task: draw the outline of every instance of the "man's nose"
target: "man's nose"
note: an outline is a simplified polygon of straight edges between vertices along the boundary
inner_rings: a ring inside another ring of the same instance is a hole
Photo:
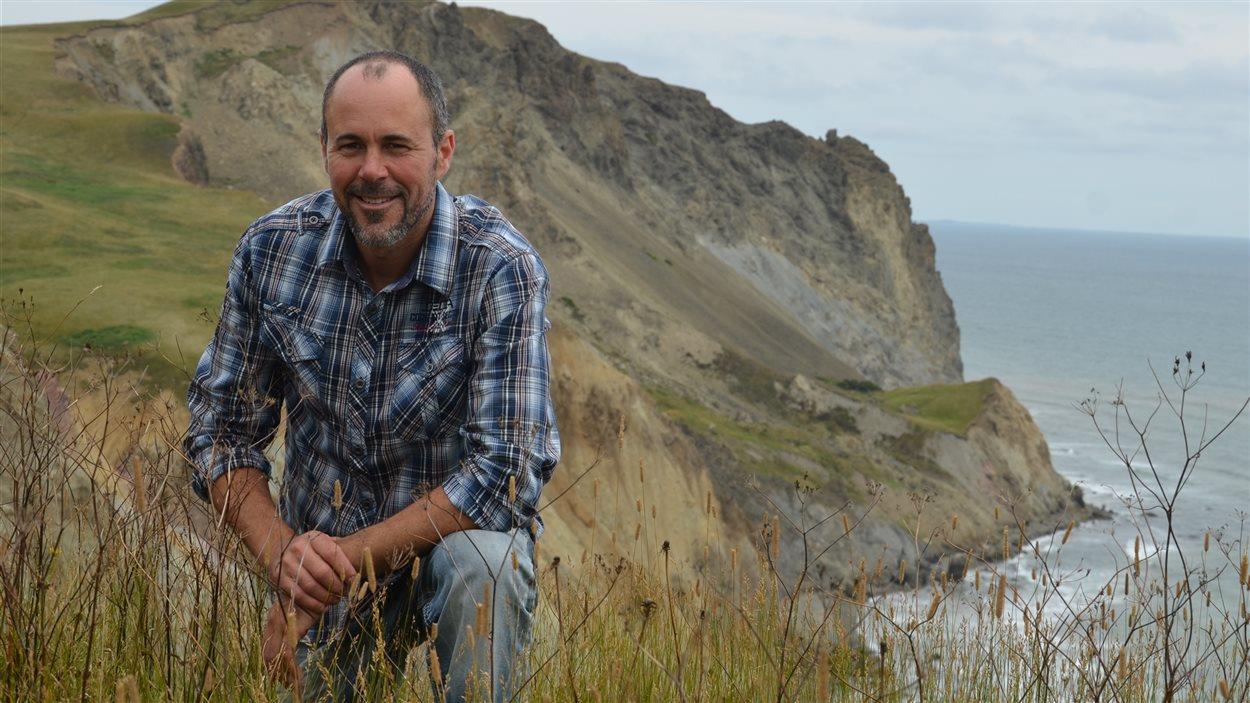
[[[379,149],[368,149],[366,153],[365,160],[360,171],[360,177],[365,180],[372,181],[384,180],[389,175],[384,160],[383,155]]]

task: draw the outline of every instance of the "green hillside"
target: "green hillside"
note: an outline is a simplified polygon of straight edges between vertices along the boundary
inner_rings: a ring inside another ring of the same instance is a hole
[[[155,381],[171,384],[193,365],[211,330],[202,312],[213,314],[220,303],[227,261],[242,228],[270,207],[254,194],[193,186],[180,179],[169,163],[179,129],[178,118],[123,108],[99,100],[87,86],[55,76],[53,39],[90,28],[91,23],[0,28],[0,295],[7,301],[23,298],[34,303],[33,333],[73,349],[85,343],[104,349],[141,345],[138,350]]]

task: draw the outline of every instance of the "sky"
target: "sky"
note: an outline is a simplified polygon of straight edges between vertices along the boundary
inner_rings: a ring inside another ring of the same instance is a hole
[[[780,119],[817,138],[831,128],[864,141],[889,164],[912,201],[915,219],[990,222],[1024,226],[1250,237],[1250,3],[780,3],[508,2],[469,0],[461,5],[483,5],[540,21],[567,48],[590,57],[622,63],[637,73],[703,91],[713,104],[746,123]],[[159,3],[148,1],[0,0],[3,24],[123,17]]]

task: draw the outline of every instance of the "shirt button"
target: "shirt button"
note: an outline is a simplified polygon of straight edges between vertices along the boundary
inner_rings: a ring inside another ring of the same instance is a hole
[[[365,380],[362,378],[357,378],[354,384],[357,389],[363,389],[365,385]]]

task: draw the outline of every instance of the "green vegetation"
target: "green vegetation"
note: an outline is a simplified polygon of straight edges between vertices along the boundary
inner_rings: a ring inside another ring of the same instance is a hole
[[[780,411],[783,410],[777,394],[777,384],[787,384],[789,379],[759,362],[732,349],[725,348],[717,357],[714,363],[715,369],[729,380],[731,389],[745,398],[764,407]]]
[[[280,73],[288,74],[292,72],[293,60],[300,48],[291,44],[283,47],[266,48],[256,55],[257,60]]]
[[[199,79],[215,79],[250,56],[228,48],[209,51],[203,54],[196,60],[195,73]],[[281,73],[291,73],[293,69],[292,60],[299,50],[298,46],[288,45],[283,47],[265,49],[251,57]]]
[[[924,445],[929,435],[929,431],[917,428],[896,437],[886,436],[882,437],[879,442],[893,458],[905,465],[932,477],[943,479],[953,478],[951,474],[926,455],[924,451]]]
[[[317,0],[219,0],[209,3],[204,0],[172,0],[122,21],[120,23],[140,22],[195,13],[196,27],[202,31],[215,29],[230,24],[250,21],[276,9],[289,5],[313,2]]]
[[[789,481],[807,475],[816,482],[845,496],[862,497],[863,490],[857,478],[862,475],[876,477],[880,472],[868,462],[843,455],[829,446],[829,440],[837,431],[820,422],[781,422],[766,424],[737,421],[695,401],[663,387],[648,387],[647,391],[664,415],[694,433],[711,439],[731,452],[743,469],[755,475],[776,477]]]
[[[843,379],[833,384],[838,387],[846,390],[858,393],[869,393],[878,392],[882,390],[877,384],[869,380],[847,379]]]
[[[196,76],[201,79],[214,79],[247,57],[235,50],[226,48],[206,52],[196,61],[195,68]]]
[[[219,304],[230,253],[245,225],[270,207],[251,193],[195,187],[177,176],[170,163],[180,125],[176,117],[143,112],[101,102],[88,86],[55,76],[53,39],[89,27],[85,24],[0,27],[0,217],[0,299],[23,300],[33,306],[32,332],[45,339],[76,339],[108,328],[160,330],[159,342],[146,338],[134,363],[149,367],[147,381],[177,388],[192,368],[212,330],[196,313]],[[170,301],[215,299],[205,306],[177,305]],[[63,345],[62,356],[74,354],[80,346]],[[239,11],[255,12],[255,6],[238,6]],[[164,12],[174,9],[167,5],[153,10]]]
[[[560,300],[561,302],[569,311],[574,320],[578,322],[585,322],[585,316],[573,299],[568,296],[562,296]]]
[[[994,382],[991,378],[962,384],[936,385],[898,389],[882,393],[879,397],[885,407],[904,416],[921,427],[946,432],[960,436],[966,436],[968,427],[980,413],[987,395],[992,391]]]
[[[134,347],[154,340],[156,336],[151,330],[131,325],[114,325],[102,328],[82,330],[64,337],[62,343],[75,348],[89,347],[93,349],[104,351],[119,351],[129,347]]]
[[[839,701],[1075,701],[1244,700],[1250,689],[1250,627],[1243,610],[1223,611],[1208,599],[1216,586],[1200,575],[1241,568],[1237,589],[1250,589],[1244,540],[1214,534],[1211,549],[1193,556],[1194,574],[1172,584],[1158,557],[1115,558],[1118,568],[1107,583],[1090,584],[1089,602],[1072,603],[1054,587],[1057,579],[1076,578],[1062,556],[1068,534],[1056,530],[1049,544],[1029,578],[999,567],[972,544],[957,564],[945,558],[922,573],[920,544],[933,521],[916,498],[917,514],[899,520],[918,543],[907,559],[884,561],[878,548],[851,558],[860,565],[848,583],[826,583],[817,554],[825,547],[802,525],[833,524],[841,537],[855,533],[864,511],[809,513],[809,489],[796,481],[794,504],[766,521],[750,553],[727,548],[709,502],[696,554],[677,553],[661,533],[597,535],[598,522],[589,525],[594,554],[550,554],[540,542],[534,640],[525,654],[522,701]],[[176,449],[181,424],[158,404],[133,404],[132,392],[111,372],[84,381],[94,390],[75,404],[71,431],[58,432],[41,399],[47,374],[0,365],[0,443],[0,557],[0,698],[7,700],[282,700],[282,690],[266,673],[260,644],[271,590],[240,543],[184,488],[186,467]],[[397,654],[398,676],[388,661],[375,661],[353,681],[362,699],[434,702],[430,671],[440,668],[424,641]],[[1185,644],[1190,619],[1210,617],[1212,637]],[[349,603],[364,619],[372,618],[364,588],[350,588]],[[797,574],[776,568],[784,553],[798,559]],[[479,618],[472,637],[490,637],[490,618]],[[699,414],[691,404],[673,401],[682,412]],[[638,496],[637,510],[647,515],[646,497]],[[910,591],[874,596],[902,585]],[[1005,538],[1015,523],[1004,515]]]

